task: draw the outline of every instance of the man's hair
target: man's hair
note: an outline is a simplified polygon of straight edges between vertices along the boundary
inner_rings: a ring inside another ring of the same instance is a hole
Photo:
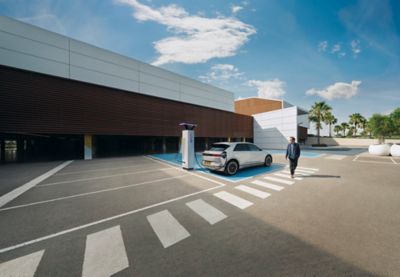
[[[294,141],[295,141],[295,137],[292,137],[291,135],[290,139]]]

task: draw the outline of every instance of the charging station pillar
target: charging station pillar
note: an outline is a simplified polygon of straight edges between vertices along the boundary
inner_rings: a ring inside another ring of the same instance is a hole
[[[192,130],[183,130],[182,133],[182,167],[185,169],[193,169],[195,165],[195,161],[194,136],[194,131]]]

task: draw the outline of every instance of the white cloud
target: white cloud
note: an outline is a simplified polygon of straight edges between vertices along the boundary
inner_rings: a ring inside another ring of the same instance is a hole
[[[232,13],[235,14],[239,12],[239,11],[243,9],[243,7],[238,5],[232,5],[231,8]]]
[[[351,49],[353,53],[354,56],[356,56],[361,52],[360,41],[358,40],[352,40],[351,43]]]
[[[260,81],[262,80],[250,80],[246,83],[250,86],[256,87],[257,88],[258,96],[264,98],[280,98],[286,93],[285,89],[286,83],[276,78],[272,80]]]
[[[167,26],[167,30],[173,33],[174,35],[155,42],[154,46],[159,56],[152,64],[159,65],[178,62],[190,64],[207,62],[210,58],[222,58],[236,55],[240,47],[242,47],[256,31],[253,26],[246,24],[235,18],[219,16],[215,18],[209,18],[198,15],[190,15],[182,8],[174,4],[162,7],[157,9],[140,3],[136,0],[116,0],[117,2],[131,6],[134,10],[133,16],[140,21],[154,21],[160,24]]]
[[[317,95],[323,98],[328,100],[344,98],[345,99],[349,99],[355,96],[358,92],[359,86],[362,82],[354,80],[350,83],[338,82],[325,88],[325,89],[320,90],[316,89],[313,88],[307,91],[306,92],[307,95]]]
[[[318,46],[318,51],[321,52],[325,52],[328,46],[328,42],[327,41],[323,41],[319,43]]]
[[[199,76],[199,80],[200,79],[208,83],[210,83],[214,81],[221,82],[225,82],[232,79],[239,79],[244,73],[239,71],[234,65],[228,64],[216,64],[211,67],[209,72],[205,75],[203,76]]]
[[[335,53],[340,51],[341,49],[341,45],[339,43],[335,43],[337,44],[334,44],[331,50],[331,53]]]

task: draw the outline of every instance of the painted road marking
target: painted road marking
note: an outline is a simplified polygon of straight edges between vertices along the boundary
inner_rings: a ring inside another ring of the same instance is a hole
[[[298,172],[298,170],[296,170],[295,173],[295,175],[307,176],[311,176],[312,174],[310,173],[306,173]],[[291,174],[290,171],[279,171],[282,173],[287,174]]]
[[[154,214],[147,216],[147,219],[162,244],[164,248],[171,246],[184,239],[190,236],[189,232],[172,216],[168,210],[165,210]]]
[[[264,199],[270,196],[271,194],[254,188],[243,185],[239,185],[234,188],[250,194],[259,198]]]
[[[41,260],[45,251],[46,250],[41,250],[25,256],[20,257],[10,261],[5,262],[0,265],[0,276],[19,276],[30,277],[34,275]]]
[[[196,213],[212,225],[228,217],[223,213],[214,207],[207,203],[201,199],[197,199],[199,200],[192,201],[185,204],[190,208]]]
[[[342,160],[348,156],[342,155],[328,155],[330,156],[326,156],[325,159],[341,160]]]
[[[120,227],[119,225],[111,228],[94,233],[87,236],[85,252],[82,273],[82,277],[101,276],[110,276],[130,266],[129,264]]]
[[[242,198],[232,194],[225,191],[221,191],[221,192],[216,193],[213,195],[229,203],[230,204],[235,206],[241,209],[244,209],[252,205],[253,205],[253,203]]]
[[[55,233],[18,244],[1,249],[0,250],[0,254],[29,245],[30,245],[67,234],[103,223],[117,219],[130,215],[143,211],[160,206],[166,204],[190,197],[206,192],[213,190],[218,189],[225,186],[225,184],[209,179],[217,184],[219,183],[219,185],[215,187],[210,188],[189,194],[174,198],[161,202],[143,207],[135,210],[133,210],[120,214],[110,217],[79,226],[68,229]]]
[[[266,182],[265,182],[258,180],[254,180],[256,181],[252,181],[251,183],[256,185],[270,189],[277,191],[280,191],[284,189],[284,187],[277,185]]]
[[[149,173],[154,172],[167,170],[171,170],[173,168],[160,168],[162,169],[157,169],[141,171],[125,173],[109,175],[105,176],[94,177],[86,178],[71,180],[56,182],[43,184],[38,186],[39,187],[43,187],[56,185],[63,184],[80,182],[87,181],[102,179],[109,178],[117,177],[121,176],[134,175],[144,173]]]
[[[114,191],[129,188],[140,186],[152,183],[160,182],[173,179],[182,178],[188,176],[186,173],[185,175],[181,175],[170,177],[154,180],[139,183],[122,186],[106,189],[90,192],[84,193],[68,196],[57,198],[30,203],[7,207],[7,208],[0,209],[0,212],[4,211],[9,210],[20,208],[48,203],[65,200],[67,199],[71,199],[84,196],[96,194],[100,193]]]
[[[43,174],[38,177],[19,187],[4,195],[0,197],[0,207],[1,207],[5,205],[33,187],[51,176],[68,165],[73,162],[72,160],[63,163],[60,165]]]
[[[308,174],[313,174],[317,172],[313,171],[301,169],[298,169],[298,168],[294,171],[303,173]]]
[[[300,169],[314,171],[319,171],[319,169],[317,168],[311,168],[298,166],[297,169]]]
[[[279,173],[275,173],[274,175],[280,177],[287,178],[291,179],[291,176]],[[304,179],[300,177],[296,177],[292,179],[298,180],[302,180]]]
[[[292,181],[284,180],[278,178],[267,176],[263,178],[270,181],[274,181],[276,182],[285,184],[290,185],[292,185],[296,182]]]
[[[130,168],[145,167],[148,165],[150,165],[153,163],[144,163],[146,164],[128,166],[118,167],[101,168],[95,169],[83,170],[79,170],[71,171],[60,173],[55,174],[55,176],[69,175],[74,174],[90,172],[94,172],[108,170],[113,170]]]

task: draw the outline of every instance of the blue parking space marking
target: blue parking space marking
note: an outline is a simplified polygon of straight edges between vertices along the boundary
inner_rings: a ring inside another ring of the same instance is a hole
[[[197,161],[194,170],[207,174],[211,175],[218,178],[231,182],[239,182],[259,175],[273,172],[278,171],[284,169],[285,164],[280,164],[274,163],[269,167],[262,166],[247,168],[240,170],[233,176],[224,175],[223,173],[216,172],[212,172],[206,169],[201,166],[202,157],[202,153],[196,153],[196,159]],[[169,153],[165,154],[154,154],[149,156],[166,162],[180,167],[182,162],[182,158],[180,153]]]
[[[303,157],[312,158],[317,158],[322,156],[322,154],[321,153],[311,152],[306,150],[302,150],[301,152],[301,156]],[[286,154],[286,150],[267,150],[272,154],[280,154],[284,155]]]

